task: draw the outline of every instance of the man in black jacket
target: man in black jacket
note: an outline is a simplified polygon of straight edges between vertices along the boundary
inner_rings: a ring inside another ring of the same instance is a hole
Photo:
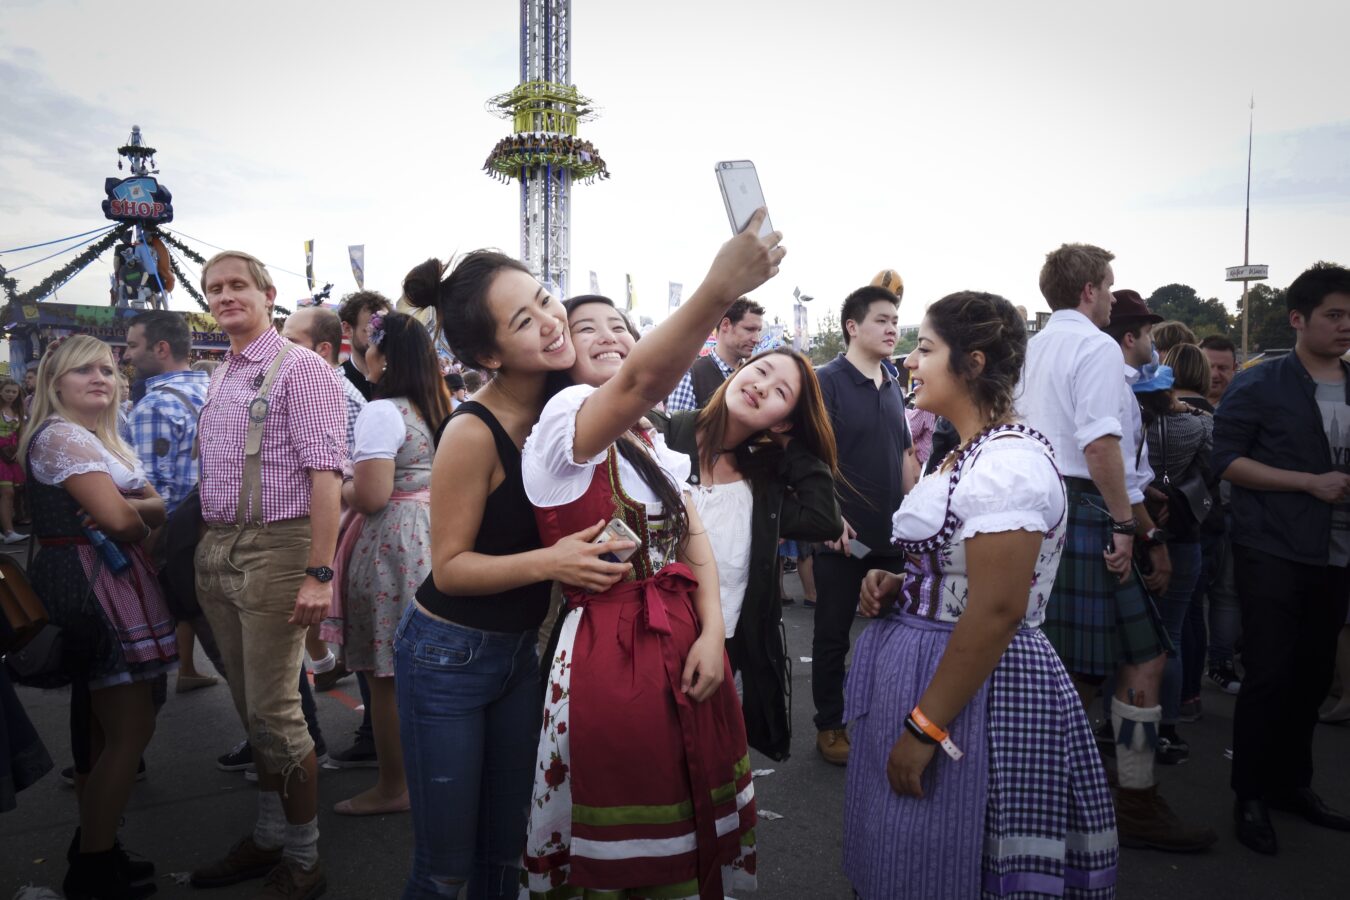
[[[1320,826],[1350,831],[1350,817],[1327,807],[1311,789],[1311,745],[1319,705],[1330,682],[1337,634],[1345,621],[1350,593],[1350,367],[1341,357],[1350,347],[1350,270],[1320,263],[1299,276],[1286,291],[1290,322],[1297,333],[1294,353],[1243,372],[1231,385],[1215,415],[1214,466],[1233,486],[1231,507],[1235,574],[1243,619],[1245,672],[1235,709],[1232,786],[1236,794],[1235,820],[1238,839],[1256,851],[1274,855],[1278,846],[1267,808],[1289,810]]]

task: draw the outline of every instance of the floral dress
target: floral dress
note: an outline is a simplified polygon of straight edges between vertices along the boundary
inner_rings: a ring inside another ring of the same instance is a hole
[[[603,518],[620,517],[641,539],[629,578],[598,594],[563,586],[568,609],[551,663],[526,844],[524,898],[610,898],[614,900],[719,898],[755,887],[754,794],[743,719],[725,653],[723,685],[703,703],[694,703],[678,690],[684,661],[701,628],[691,598],[697,585],[690,568],[676,561],[660,537],[665,525],[664,510],[657,496],[613,446],[589,461],[573,461],[575,415],[594,388],[578,386],[563,390],[547,404],[522,453],[522,473],[546,546]],[[689,457],[669,450],[659,433],[642,445],[675,486],[685,483],[690,471]]]
[[[406,398],[373,401],[364,408],[356,422],[354,464],[368,459],[394,459],[395,465],[393,493],[386,507],[366,518],[345,569],[344,602],[345,630],[343,644],[345,665],[349,670],[371,672],[380,678],[394,675],[394,636],[401,617],[430,572],[429,486],[435,447],[432,432]]]

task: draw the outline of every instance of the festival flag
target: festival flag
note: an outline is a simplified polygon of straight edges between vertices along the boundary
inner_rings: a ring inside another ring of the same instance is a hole
[[[680,305],[682,292],[682,283],[669,282],[669,298],[668,307],[669,311],[673,311]]]
[[[631,274],[626,274],[626,303],[625,310],[630,312],[634,309],[635,303],[635,293]]]
[[[304,241],[306,265],[306,274],[309,291],[313,294],[315,286],[315,281],[313,271],[313,265],[314,259],[313,255],[314,247],[314,239]]]
[[[349,245],[348,249],[353,275],[359,290],[364,290],[364,245]]]
[[[599,295],[600,293],[598,277],[597,273],[593,270],[589,271],[590,290],[593,295]]]

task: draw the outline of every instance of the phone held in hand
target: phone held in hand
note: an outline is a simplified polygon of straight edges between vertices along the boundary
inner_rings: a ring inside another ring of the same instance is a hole
[[[754,163],[748,160],[718,162],[715,170],[733,234],[740,234],[746,227],[751,217],[758,208],[767,207]],[[766,214],[758,235],[763,237],[772,233],[774,229]]]
[[[615,517],[610,520],[593,543],[600,544],[612,541],[630,541],[635,545],[625,550],[601,554],[600,559],[610,562],[619,563],[626,562],[636,551],[637,547],[641,542],[639,536],[621,518]]]

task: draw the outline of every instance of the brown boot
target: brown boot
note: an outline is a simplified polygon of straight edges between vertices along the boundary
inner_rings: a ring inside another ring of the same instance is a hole
[[[817,749],[825,760],[832,764],[842,766],[847,765],[850,749],[850,744],[846,730],[842,728],[828,729],[818,732],[817,743]]]
[[[282,861],[283,848],[267,849],[258,846],[249,835],[235,844],[224,858],[208,864],[193,871],[190,880],[193,886],[199,888],[223,887],[266,875]]]
[[[313,900],[326,892],[326,879],[319,864],[308,870],[303,869],[294,859],[284,857],[271,871],[262,890],[255,896],[256,900]]]
[[[1217,834],[1208,827],[1188,827],[1181,822],[1158,793],[1157,784],[1145,789],[1116,788],[1115,801],[1119,842],[1121,846],[1135,848],[1149,848],[1172,852],[1196,852],[1206,850],[1217,841]]]

